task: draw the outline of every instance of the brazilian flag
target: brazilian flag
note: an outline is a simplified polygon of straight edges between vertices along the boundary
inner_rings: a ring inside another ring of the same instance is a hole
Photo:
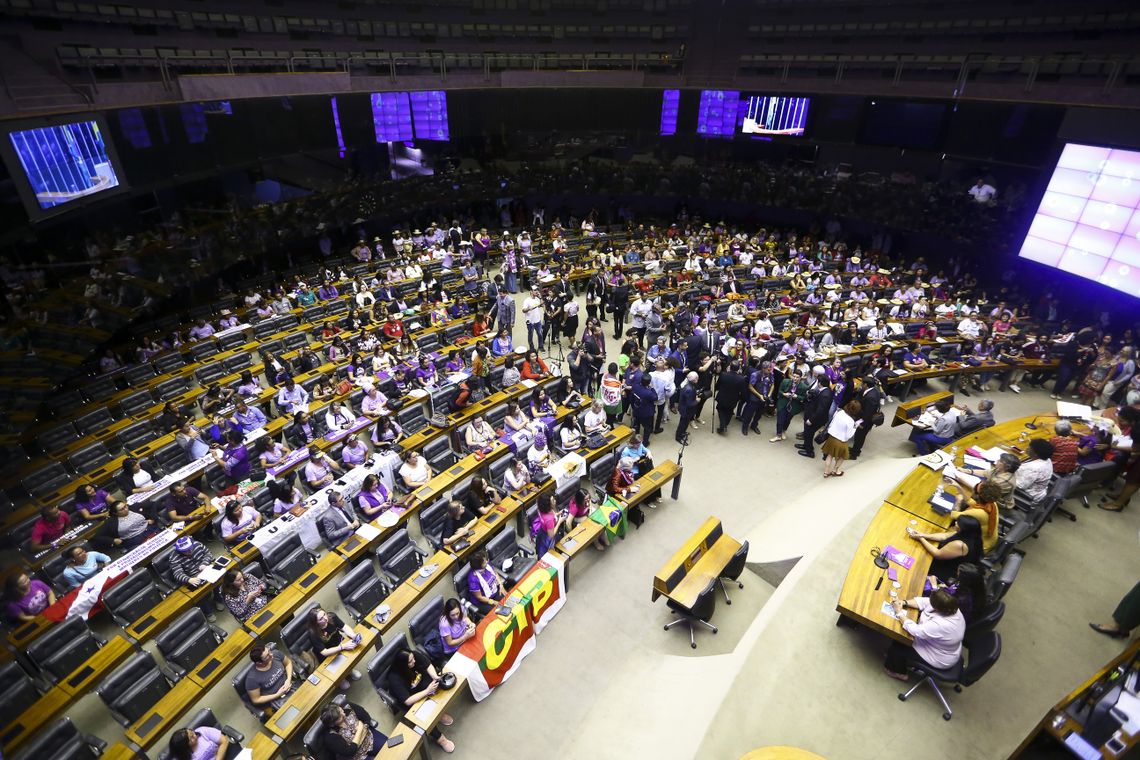
[[[624,538],[628,529],[628,521],[625,507],[608,495],[601,505],[595,508],[590,515],[591,520],[605,527],[607,536],[611,541],[615,538]]]

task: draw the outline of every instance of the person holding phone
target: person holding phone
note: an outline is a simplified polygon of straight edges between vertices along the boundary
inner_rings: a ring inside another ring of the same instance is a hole
[[[458,599],[452,598],[447,600],[444,606],[444,612],[440,619],[438,628],[445,655],[449,656],[459,649],[463,643],[474,637],[476,630],[476,625],[467,615]]]
[[[399,704],[411,707],[433,696],[439,689],[440,675],[425,655],[419,652],[400,649],[396,654],[388,676],[388,690]],[[427,734],[448,754],[454,752],[456,746],[436,727]],[[440,717],[439,724],[446,727],[454,723],[453,717],[444,712]]]
[[[359,704],[347,702],[343,705],[329,704],[321,711],[320,720],[322,726],[319,741],[330,757],[340,760],[367,760],[374,757],[387,740],[386,736],[371,726],[372,719],[369,713]]]
[[[307,625],[314,652],[319,659],[354,650],[359,644],[362,637],[340,619],[336,613],[330,613],[319,606],[309,611]],[[347,690],[353,681],[358,681],[362,676],[360,672],[354,669],[349,675],[349,679],[342,680],[339,685],[342,690]]]

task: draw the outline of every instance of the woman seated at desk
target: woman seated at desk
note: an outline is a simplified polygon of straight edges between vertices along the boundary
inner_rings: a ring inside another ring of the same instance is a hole
[[[464,432],[464,441],[468,451],[476,451],[493,444],[498,437],[496,431],[486,420],[482,414],[475,416]]]
[[[258,459],[263,469],[268,469],[279,464],[291,453],[291,449],[283,443],[275,440],[267,435],[258,439],[255,445]]]
[[[412,491],[426,484],[432,478],[432,470],[426,459],[414,450],[409,450],[404,455],[404,462],[398,472],[408,491]]]
[[[389,448],[400,440],[403,436],[403,431],[400,425],[390,416],[382,416],[373,428],[372,435],[372,441],[374,445],[378,447]]]
[[[503,421],[506,430],[511,433],[530,428],[532,423],[532,419],[525,414],[517,401],[512,401],[508,403],[507,411]]]
[[[251,505],[244,503],[238,499],[234,499],[226,505],[223,518],[220,522],[219,531],[224,542],[231,545],[237,543],[258,529],[262,523],[262,515]]]
[[[547,393],[545,388],[541,387],[535,389],[532,395],[530,403],[530,413],[532,418],[537,421],[545,417],[550,417],[555,416],[556,412],[555,405]]]
[[[507,488],[514,492],[520,491],[528,486],[532,481],[530,472],[524,460],[520,458],[514,458],[504,475],[504,483]]]
[[[388,689],[399,705],[410,708],[422,701],[431,697],[438,691],[440,679],[439,674],[426,655],[401,648],[395,655],[387,680]],[[437,726],[427,733],[446,753],[454,753],[455,745],[441,733]],[[443,726],[451,726],[455,720],[449,715],[443,712],[438,723]]]
[[[609,432],[610,427],[607,423],[607,417],[602,403],[600,399],[593,399],[590,408],[583,414],[583,431],[587,436],[596,433],[603,434]]]
[[[505,357],[503,364],[503,372],[501,378],[501,384],[503,388],[509,388],[518,383],[521,379],[521,374],[515,365],[515,360],[513,355],[509,355]]]
[[[538,470],[543,470],[553,462],[553,458],[551,450],[547,443],[545,432],[539,432],[535,437],[534,441],[527,453],[527,459],[528,465],[532,473]]]
[[[267,481],[266,486],[269,493],[274,498],[273,505],[273,515],[279,515],[302,506],[304,501],[304,497],[299,488],[292,486],[290,481],[283,479],[272,479]]]
[[[459,649],[463,643],[474,637],[476,629],[474,622],[468,617],[459,600],[455,598],[450,598],[445,602],[443,614],[440,619],[438,627],[445,655],[449,656]]]
[[[368,474],[361,485],[361,489],[356,498],[358,508],[368,521],[373,520],[389,508],[391,501],[391,495],[386,487],[376,474]]]
[[[472,511],[461,501],[453,499],[448,502],[440,536],[443,547],[449,547],[463,538],[479,519],[479,515]]]
[[[329,704],[320,713],[321,728],[318,741],[320,746],[324,748],[326,756],[342,760],[365,760],[376,757],[383,747],[388,738],[372,726],[372,718],[362,705],[346,701],[343,705]]]
[[[974,497],[969,497],[960,493],[956,495],[954,509],[949,515],[954,521],[965,515],[975,518],[981,526],[983,552],[987,553],[993,550],[998,541],[999,508],[998,503],[1002,495],[1000,486],[992,481],[980,481],[974,491]]]
[[[885,671],[890,677],[903,681],[908,681],[907,670],[913,665],[928,665],[942,669],[951,667],[960,661],[962,645],[966,628],[966,622],[958,607],[958,600],[945,589],[938,589],[928,597],[919,597],[909,600],[893,600],[892,605],[904,628],[914,639],[912,646],[893,641],[886,654]],[[907,608],[919,609],[919,617],[917,623],[904,616]]]
[[[496,356],[506,356],[513,353],[513,343],[509,332],[505,329],[500,329],[497,336],[491,341],[491,351]]]
[[[230,569],[225,574],[220,587],[222,602],[239,622],[243,622],[264,608],[268,603],[268,597],[266,593],[266,585],[264,581],[252,574],[246,574],[237,569]]]
[[[463,497],[463,502],[467,509],[478,515],[485,515],[490,512],[492,508],[500,504],[502,495],[481,476],[474,476],[471,481]]]
[[[92,545],[101,550],[109,552],[112,548],[121,548],[126,551],[141,545],[151,534],[151,528],[155,523],[138,512],[131,511],[127,501],[117,501],[112,505],[110,515],[101,527],[98,533],[91,541]]]
[[[944,582],[954,577],[960,564],[965,562],[980,564],[983,553],[980,521],[969,515],[961,515],[956,522],[956,530],[937,533],[920,533],[908,526],[907,535],[914,538],[932,558],[929,574]]]
[[[1013,496],[1016,485],[1016,473],[1020,466],[1021,462],[1015,455],[1007,452],[1000,455],[998,459],[990,469],[982,471],[967,467],[960,468],[955,472],[953,480],[972,492],[976,492],[977,488],[981,482],[989,482],[994,484],[999,488],[1000,494],[998,503],[1001,509],[1009,510],[1013,509]]]
[[[944,583],[931,576],[927,580],[928,595],[939,588],[944,589],[954,596],[958,603],[958,608],[968,624],[984,615],[989,611],[991,604],[985,585],[985,575],[980,565],[964,562],[959,565],[955,577]]]

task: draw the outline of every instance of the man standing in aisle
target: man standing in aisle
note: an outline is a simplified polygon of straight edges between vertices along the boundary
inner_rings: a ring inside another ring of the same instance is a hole
[[[527,326],[527,337],[528,347],[532,350],[536,349],[534,338],[537,334],[538,343],[537,350],[544,351],[544,303],[538,290],[532,290],[530,296],[522,303],[522,309]]]
[[[856,460],[860,455],[867,436],[873,425],[873,418],[881,410],[883,397],[876,380],[873,375],[868,375],[863,378],[863,389],[859,399],[861,407],[860,417],[862,424],[857,426],[849,454],[850,460]]]
[[[813,379],[808,389],[803,409],[804,425],[802,442],[796,445],[799,455],[810,458],[815,458],[814,445],[814,436],[817,430],[827,424],[833,395],[824,367],[817,365],[812,368]]]

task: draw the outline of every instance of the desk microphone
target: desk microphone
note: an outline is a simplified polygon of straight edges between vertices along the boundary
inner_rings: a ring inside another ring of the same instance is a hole
[[[890,566],[888,560],[884,552],[877,550],[872,552],[874,559],[874,565],[882,569],[886,569]]]
[[[1041,415],[1035,416],[1031,422],[1025,424],[1025,427],[1030,430],[1034,430],[1038,427],[1036,423],[1040,416]]]

